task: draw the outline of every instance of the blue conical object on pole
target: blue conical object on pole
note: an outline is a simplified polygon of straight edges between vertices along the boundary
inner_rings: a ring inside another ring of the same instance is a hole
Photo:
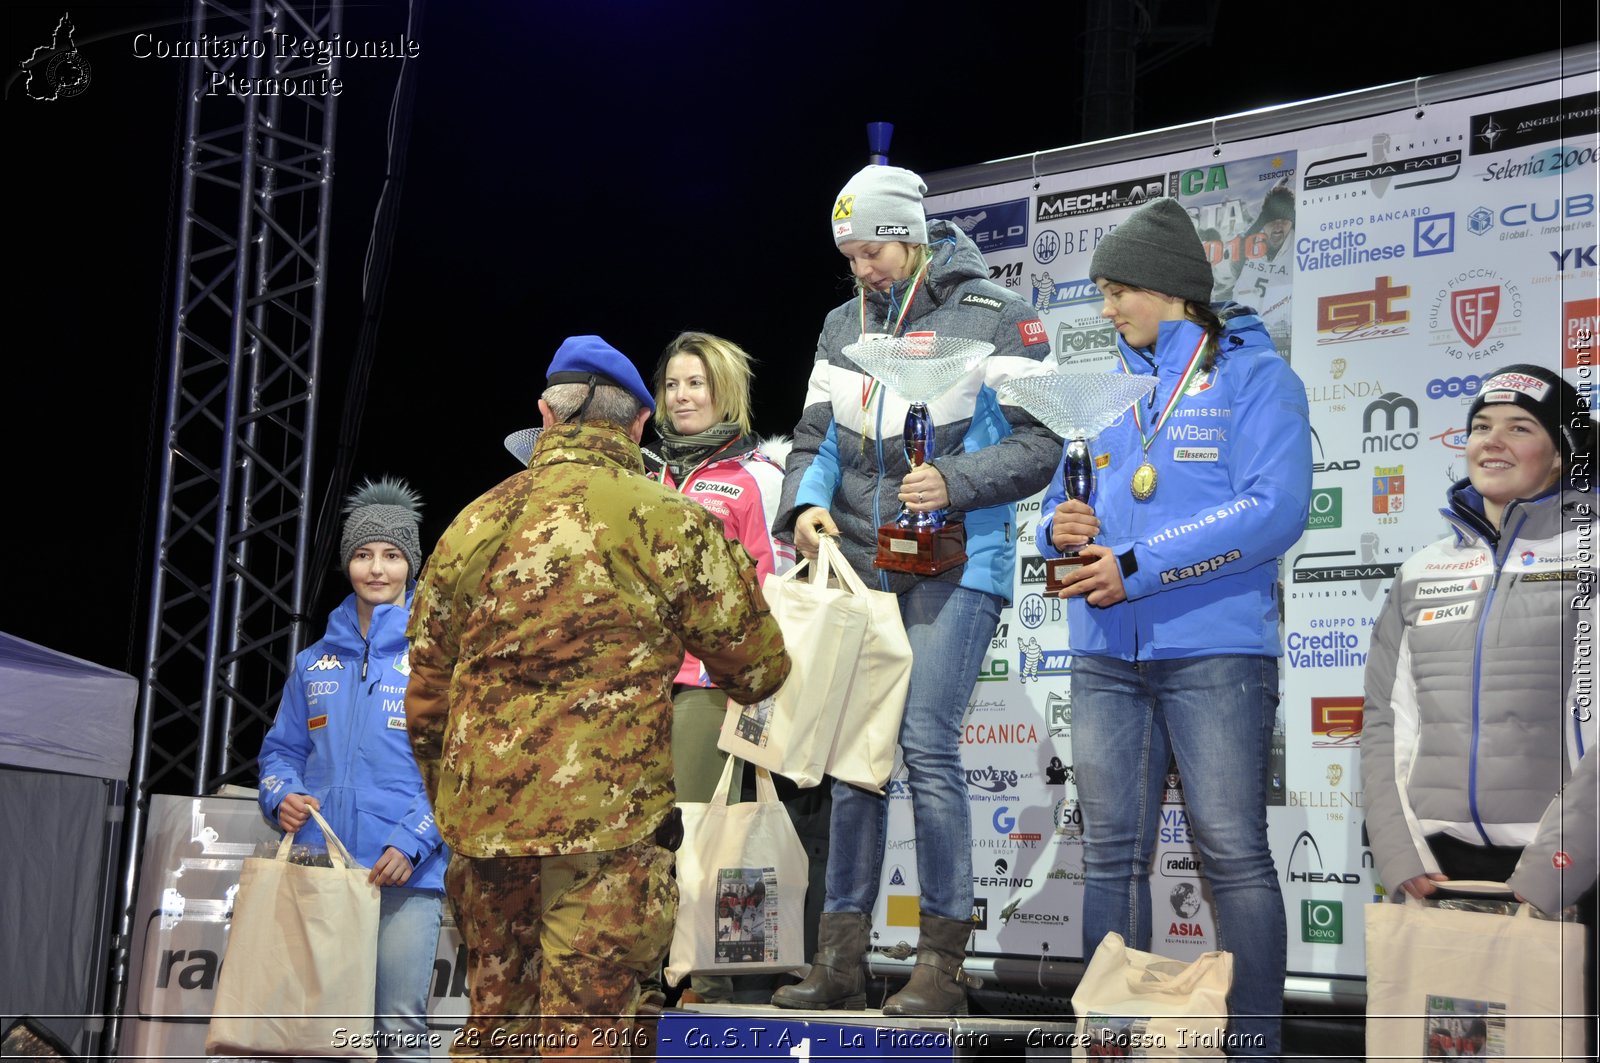
[[[869,122],[866,127],[869,150],[869,163],[873,165],[888,165],[888,152],[894,129],[893,122]]]

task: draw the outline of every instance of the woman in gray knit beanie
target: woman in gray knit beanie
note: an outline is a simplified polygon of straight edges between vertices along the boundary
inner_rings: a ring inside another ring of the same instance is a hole
[[[1228,1030],[1230,1054],[1272,1057],[1278,1053],[1286,959],[1286,916],[1267,837],[1266,782],[1278,691],[1278,561],[1304,528],[1311,487],[1309,424],[1304,386],[1275,350],[1262,320],[1249,307],[1209,303],[1214,279],[1191,217],[1176,199],[1157,199],[1122,221],[1097,247],[1089,274],[1104,296],[1102,316],[1116,327],[1122,372],[1156,377],[1155,391],[1090,441],[1097,483],[1088,501],[1066,498],[1064,461],[1041,505],[1040,554],[1053,558],[1068,550],[1085,560],[1067,576],[1067,635],[1072,655],[1073,756],[1085,827],[1083,955],[1091,956],[1107,933],[1117,932],[1133,949],[1148,950],[1153,936],[1149,877],[1168,756],[1175,757],[1183,781],[1189,818],[1215,900],[1218,946],[1235,955]]]
[[[305,844],[322,840],[313,810],[325,820],[380,889],[376,990],[372,1006],[387,1056],[428,1056],[426,1020],[429,988],[442,913],[443,877],[450,856],[435,824],[407,733],[404,700],[409,671],[406,631],[411,593],[421,562],[419,497],[402,481],[388,478],[363,484],[348,500],[340,548],[341,564],[353,591],[330,616],[324,636],[298,655],[260,754],[258,802],[266,816]]]

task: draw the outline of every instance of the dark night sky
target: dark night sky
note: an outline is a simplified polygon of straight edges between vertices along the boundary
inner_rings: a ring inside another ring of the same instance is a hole
[[[821,317],[849,292],[823,222],[837,187],[866,160],[865,121],[894,121],[893,162],[926,172],[1071,144],[1078,139],[1081,16],[1075,3],[965,6],[963,16],[939,18],[936,5],[714,2],[430,3],[420,30],[419,84],[397,240],[355,472],[407,475],[425,494],[427,544],[466,501],[515,470],[500,438],[531,422],[545,363],[564,335],[598,331],[649,372],[662,345],[684,327],[721,332],[759,357],[758,428],[777,433],[793,426]],[[141,671],[156,486],[154,450],[164,392],[180,61],[134,59],[130,41],[138,28],[178,40],[188,4],[70,4],[79,48],[93,65],[93,82],[81,96],[45,104],[28,98],[14,73],[6,83],[6,233],[12,266],[8,326],[4,448],[10,480],[2,513],[12,579],[0,629],[109,666]],[[1137,129],[1150,129],[1550,51],[1595,39],[1593,3],[1345,3],[1294,6],[1224,1],[1214,40],[1140,81]],[[367,60],[344,64],[319,445],[331,456],[360,308],[360,273],[382,174],[383,123],[399,64]],[[6,10],[8,71],[50,36],[63,5],[13,2]],[[346,38],[386,38],[405,28],[405,5],[386,1],[347,7]],[[344,591],[332,578],[312,613],[320,617]]]

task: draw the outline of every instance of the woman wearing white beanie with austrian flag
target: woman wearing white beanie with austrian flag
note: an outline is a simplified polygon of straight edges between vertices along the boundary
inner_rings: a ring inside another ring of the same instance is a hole
[[[970,815],[958,738],[965,709],[1012,585],[1016,545],[1015,503],[1043,487],[1061,441],[1020,407],[1002,403],[995,390],[1008,378],[1038,373],[1050,355],[1045,329],[1026,300],[993,282],[978,247],[955,225],[923,215],[923,180],[907,169],[870,165],[850,179],[832,203],[830,233],[855,278],[856,294],[825,318],[773,528],[807,557],[815,557],[821,534],[838,536],[844,555],[856,571],[896,595],[914,659],[899,740],[912,796],[920,909],[917,961],[908,984],[883,1005],[885,1015],[965,1015],[967,1004],[961,968],[973,923]],[[772,1003],[785,1008],[861,1008],[865,1003],[863,966],[886,845],[887,797],[834,781],[824,909],[813,967],[805,982],[778,990]],[[908,404],[843,353],[850,343],[911,334],[989,343],[994,350],[929,405],[935,443],[925,464],[910,468],[902,439]],[[965,520],[967,560],[932,576],[874,569],[878,529],[895,518],[902,505],[913,514],[944,510]]]

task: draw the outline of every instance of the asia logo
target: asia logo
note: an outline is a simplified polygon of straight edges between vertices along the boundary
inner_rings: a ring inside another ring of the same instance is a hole
[[[1318,345],[1397,337],[1409,334],[1404,324],[1410,320],[1409,310],[1396,309],[1396,301],[1409,297],[1410,285],[1395,285],[1391,276],[1379,276],[1371,289],[1320,297],[1317,302]]]
[[[1311,744],[1315,748],[1340,748],[1358,745],[1363,723],[1364,698],[1360,695],[1316,697],[1310,698],[1311,730],[1314,737]]]
[[[1369,404],[1362,415],[1363,453],[1414,449],[1418,444],[1418,413],[1416,403],[1398,392],[1387,392]],[[1402,412],[1406,415],[1407,427],[1404,431],[1398,428],[1397,423]],[[1381,429],[1374,432],[1374,425],[1380,416],[1384,419]]]
[[[1168,901],[1174,914],[1178,919],[1170,924],[1168,932],[1169,938],[1189,939],[1203,937],[1205,932],[1203,927],[1200,923],[1193,921],[1198,914],[1202,905],[1203,897],[1198,886],[1192,882],[1179,882],[1169,891]]]
[[[1392,515],[1404,511],[1405,479],[1403,465],[1389,467],[1375,467],[1372,482],[1372,513],[1382,515]]]

